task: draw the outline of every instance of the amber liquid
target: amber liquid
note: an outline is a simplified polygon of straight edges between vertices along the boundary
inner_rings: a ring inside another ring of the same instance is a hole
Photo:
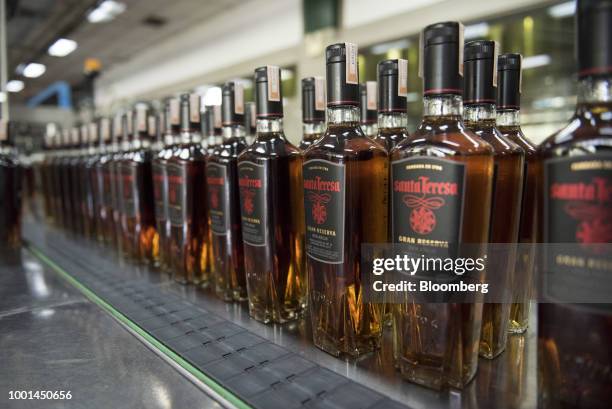
[[[0,190],[2,199],[0,201],[0,247],[18,247],[21,242],[21,218],[22,196],[22,183],[23,174],[22,169],[16,157],[11,153],[1,151],[2,147],[0,145]]]
[[[518,238],[518,231],[521,205],[524,159],[523,150],[516,144],[503,137],[495,127],[495,119],[472,122],[466,122],[466,127],[490,144],[494,150],[494,181],[491,211],[489,243],[516,243]],[[483,307],[480,349],[480,355],[489,359],[493,359],[504,351],[507,339],[509,318],[511,303],[485,303]],[[504,288],[510,288],[511,282],[511,275],[515,267],[516,259],[516,251],[512,250],[502,259],[488,259],[487,275],[495,276],[495,284]]]
[[[84,188],[83,183],[82,176],[84,172],[84,157],[80,154],[70,160],[69,169],[69,182],[72,186],[71,194],[72,193],[71,199],[73,204],[72,212],[73,228],[74,232],[80,235],[84,235],[85,231],[85,213],[83,207]]]
[[[123,158],[124,152],[119,151],[112,154],[110,162],[111,184],[111,196],[113,223],[113,228],[114,236],[111,240],[120,258],[124,256],[122,237],[122,196],[123,194],[121,180],[121,162]]]
[[[304,221],[302,171],[302,158],[299,150],[286,140],[283,134],[276,133],[259,133],[255,142],[240,155],[239,163],[247,161],[266,166],[265,180],[266,191],[262,192],[264,199],[261,212],[265,212],[266,227],[268,240],[265,245],[254,245],[244,241],[244,254],[249,302],[249,311],[252,318],[265,323],[272,322],[283,323],[298,318],[306,304],[307,287],[304,254]]]
[[[42,181],[43,206],[45,218],[48,223],[54,223],[53,198],[53,161],[51,156],[51,152],[46,152],[44,161],[40,165],[39,170],[41,183]]]
[[[431,388],[440,389],[447,386],[462,388],[476,375],[482,312],[482,303],[446,303],[418,304],[406,297],[406,302],[394,305],[394,341],[398,368],[405,379]],[[426,116],[413,135],[393,149],[390,156],[391,162],[414,156],[428,156],[460,162],[465,165],[465,179],[462,228],[459,239],[461,243],[471,243],[478,247],[470,257],[481,257],[485,254],[488,232],[493,170],[492,148],[484,141],[464,128],[459,115]]]
[[[120,162],[120,168],[122,200],[121,222],[122,242],[122,249],[125,256],[135,261],[153,265],[157,259],[159,252],[159,238],[155,226],[152,172],[151,162],[152,154],[148,149],[140,149],[126,153]]]
[[[112,209],[110,205],[111,198],[110,177],[110,153],[105,153],[100,155],[94,166],[95,181],[96,209],[97,240],[103,243],[109,244],[110,240],[113,235]]]
[[[170,211],[181,213],[181,218],[170,217],[169,254],[171,270],[176,281],[183,283],[192,283],[206,286],[209,281],[209,259],[207,201],[205,175],[206,153],[199,143],[180,144],[167,162],[168,194]],[[181,172],[173,172],[170,168],[180,168]],[[181,173],[180,179],[173,173]],[[180,193],[184,188],[184,195]]]
[[[157,153],[153,159],[152,165],[155,207],[156,226],[159,238],[159,265],[162,271],[170,272],[170,243],[169,234],[170,230],[167,212],[167,179],[166,168],[167,160],[172,156],[174,147],[168,146]]]
[[[309,298],[314,342],[316,346],[335,356],[342,355],[357,356],[379,348],[382,329],[382,305],[363,301],[364,293],[360,275],[361,243],[384,243],[387,238],[387,216],[388,162],[386,152],[377,144],[363,134],[357,121],[340,124],[329,124],[324,136],[308,149],[304,161],[319,159],[345,165],[344,214],[344,255],[342,264],[325,263],[307,256],[307,268],[309,288]]]
[[[63,176],[64,173],[63,166],[65,158],[59,156],[53,159],[53,170],[54,188],[53,186],[54,197],[53,201],[54,205],[54,212],[57,226],[59,227],[66,228],[66,224],[64,205],[64,191],[65,189],[63,181],[64,177]]]
[[[241,229],[241,223],[237,165],[237,156],[247,147],[244,138],[233,137],[224,141],[209,158],[209,162],[218,164],[225,167],[227,178],[226,182],[229,195],[229,205],[223,210],[228,213],[229,227],[224,235],[216,234],[212,232],[211,236],[212,252],[212,269],[214,273],[215,287],[216,294],[225,301],[247,301],[246,275],[244,269],[244,256]]]
[[[71,157],[67,157],[62,160],[60,167],[61,167],[61,172],[62,198],[61,196],[63,215],[64,227],[68,230],[75,231],[75,220],[74,216],[76,211],[75,212],[74,192],[73,194],[74,187],[72,182],[71,163],[74,159]]]
[[[609,408],[612,397],[612,312],[609,304],[560,304],[546,299],[538,305],[538,369],[539,407],[543,408],[566,409],[570,408],[587,409],[600,409]],[[606,131],[611,126],[610,117],[612,110],[612,104],[608,103],[581,104],[571,122],[564,128],[542,143],[539,151],[542,160],[553,158],[576,157],[587,154],[608,153],[612,152],[612,139]],[[544,227],[543,205],[540,201],[538,217],[539,231],[543,235]],[[612,222],[612,217],[609,212],[606,219],[608,228]],[[539,189],[538,200],[543,200],[542,193],[544,189]],[[543,181],[542,173],[538,180]],[[541,174],[543,167],[539,168]]]
[[[525,169],[523,183],[522,200],[518,235],[520,246],[516,254],[515,273],[511,274],[512,300],[508,329],[510,333],[522,333],[527,330],[529,318],[529,305],[532,292],[532,283],[535,264],[536,220],[537,211],[536,194],[539,162],[536,147],[524,135],[519,125],[515,126],[498,126],[498,129],[504,137],[510,140],[522,148],[525,154]]]

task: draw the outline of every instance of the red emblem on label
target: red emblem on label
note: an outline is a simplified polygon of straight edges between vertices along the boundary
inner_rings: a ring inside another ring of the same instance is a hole
[[[405,205],[412,209],[410,216],[410,225],[413,231],[423,235],[431,233],[435,228],[437,223],[435,213],[432,211],[442,207],[445,203],[444,199],[440,197],[433,197],[429,198],[421,197],[409,194],[405,194],[402,199]]]
[[[593,244],[604,243],[608,243],[612,242],[612,223],[608,220],[606,220],[609,215],[610,210],[604,205],[597,205],[572,202],[565,206],[565,212],[575,219],[579,221],[575,235],[577,243],[588,244],[588,248],[598,255],[605,251],[605,245],[599,246],[593,246]]]
[[[219,204],[219,200],[218,193],[217,189],[211,189],[210,194],[210,203],[212,208],[218,208]]]
[[[243,208],[246,213],[250,215],[253,213],[254,209],[254,205],[253,198],[255,194],[255,192],[249,189],[242,189],[243,204]]]
[[[322,224],[326,221],[327,217],[327,209],[325,205],[331,200],[331,195],[326,193],[322,194],[311,192],[308,195],[309,200],[312,202],[312,208],[311,210],[314,221],[318,224]]]

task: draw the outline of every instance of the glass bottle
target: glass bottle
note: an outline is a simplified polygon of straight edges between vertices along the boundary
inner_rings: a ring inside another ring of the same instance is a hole
[[[113,129],[111,142],[109,151],[110,153],[109,158],[104,168],[105,178],[105,197],[111,199],[107,205],[111,211],[111,227],[108,231],[111,235],[107,240],[117,252],[120,257],[121,253],[121,231],[120,208],[121,204],[120,197],[121,195],[119,181],[119,162],[123,154],[124,146],[122,124],[122,115],[118,114],[114,116],[112,125]]]
[[[383,146],[388,152],[400,142],[408,137],[407,122],[407,60],[401,59],[380,61],[377,66],[378,72],[378,131],[374,138],[374,140]]]
[[[169,249],[170,253],[171,269],[175,280],[183,284],[190,283],[199,284],[204,286],[208,284],[209,263],[208,244],[208,227],[206,197],[206,184],[205,180],[206,152],[202,145],[202,137],[199,131],[200,125],[200,104],[199,95],[193,94],[182,94],[180,100],[180,141],[172,155],[167,161],[166,166],[168,189],[167,197],[168,203],[168,219],[170,226],[170,240]]]
[[[327,96],[327,129],[323,136],[314,142],[305,152],[303,170],[305,218],[305,245],[311,315],[314,342],[316,346],[333,355],[359,356],[379,347],[382,329],[382,306],[364,301],[364,291],[360,275],[361,243],[384,243],[387,238],[387,216],[388,162],[384,149],[364,135],[359,123],[359,93],[357,59],[357,47],[350,43],[340,43],[326,47]],[[374,214],[377,222],[371,221]]]
[[[110,187],[107,186],[109,182],[105,170],[110,159],[111,151],[110,152],[111,138],[110,119],[105,117],[100,119],[99,124],[99,132],[100,136],[98,145],[99,155],[93,167],[94,175],[94,189],[96,209],[96,238],[98,242],[109,244],[107,241],[113,235],[112,230],[112,209],[110,201]]]
[[[317,140],[325,131],[325,108],[326,104],[325,97],[325,80],[322,78],[308,77],[302,79],[301,83],[302,89],[302,111],[303,133],[302,139],[299,146],[300,150],[305,150]]]
[[[503,243],[508,244],[517,243],[521,204],[523,178],[524,154],[522,148],[502,135],[496,127],[496,111],[495,104],[497,81],[497,72],[495,68],[495,60],[497,56],[496,43],[492,41],[474,41],[466,44],[464,55],[465,78],[464,83],[464,122],[466,127],[490,144],[494,150],[494,171],[489,236],[489,242],[495,244]],[[480,349],[480,355],[491,360],[505,350],[511,302],[511,275],[514,271],[516,259],[516,244],[503,252],[503,256],[489,257],[487,269],[489,276],[495,277],[495,285],[508,290],[508,303],[484,303],[483,310]]]
[[[59,128],[52,140],[52,144],[53,154],[50,158],[50,171],[51,187],[50,191],[51,195],[51,204],[54,226],[61,229],[63,221],[62,217],[61,190],[60,166],[63,155],[63,132]]]
[[[377,93],[378,84],[374,81],[368,81],[359,85],[360,96],[360,124],[363,131],[366,136],[373,139],[378,134],[377,115],[377,104],[378,100]]]
[[[43,204],[45,219],[48,224],[53,224],[55,221],[53,211],[53,206],[52,202],[53,198],[53,160],[56,154],[54,143],[54,141],[57,136],[57,126],[53,123],[48,123],[44,139],[44,146],[43,148],[44,158],[39,168],[40,172],[41,187],[43,196]]]
[[[306,304],[307,286],[304,261],[304,225],[302,173],[302,160],[300,151],[285,138],[282,121],[283,115],[280,70],[277,66],[264,66],[255,70],[255,93],[257,113],[257,130],[255,142],[242,152],[238,159],[238,169],[240,192],[243,243],[250,316],[259,321],[283,323],[298,318]]]
[[[222,117],[223,121],[223,142],[217,147],[209,158],[206,169],[210,225],[212,232],[212,269],[214,276],[216,294],[225,301],[243,301],[247,299],[246,279],[244,269],[244,260],[241,227],[237,161],[238,155],[246,148],[244,122],[244,103],[242,86],[233,82],[226,82],[223,87]]]
[[[99,133],[96,121],[87,124],[87,133],[86,152],[81,163],[82,170],[81,175],[81,183],[83,195],[82,198],[82,208],[84,219],[84,229],[85,237],[92,240],[96,240],[97,233],[96,212],[97,202],[96,204],[95,187],[96,178],[95,171],[95,164],[98,159],[99,153],[98,149],[99,145]]]
[[[21,243],[22,182],[23,176],[23,172],[17,156],[17,152],[10,140],[8,122],[6,119],[0,119],[0,190],[2,197],[0,201],[0,247],[17,248]]]
[[[122,194],[121,201],[122,248],[131,259],[148,264],[155,264],[158,259],[159,252],[158,247],[159,240],[155,225],[154,203],[152,169],[151,167],[152,153],[150,149],[150,141],[147,129],[147,116],[148,108],[146,104],[139,103],[134,110],[131,146],[129,150],[120,161],[121,189]],[[124,120],[127,122],[127,115]]]
[[[424,249],[436,249],[427,245],[431,242],[447,243],[449,250],[458,244],[470,244],[470,257],[481,257],[485,254],[488,232],[493,170],[493,150],[485,141],[465,128],[462,121],[462,76],[461,63],[463,27],[457,22],[445,22],[427,26],[422,33],[421,41],[424,93],[424,116],[415,133],[397,145],[390,153],[391,175],[392,243],[420,243]],[[394,308],[394,346],[397,366],[402,376],[409,381],[437,389],[449,386],[462,389],[476,375],[481,323],[482,303],[418,303],[409,296]],[[450,184],[454,188],[444,195],[422,194],[415,198],[443,200],[444,205],[434,208],[425,205],[413,206],[403,201],[412,196],[401,189],[407,183],[421,184],[423,180]]]
[[[172,98],[166,101],[163,118],[164,127],[163,136],[164,147],[153,157],[152,164],[156,224],[159,237],[159,266],[162,271],[171,272],[170,267],[170,229],[168,217],[168,202],[167,198],[168,188],[168,183],[166,167],[168,159],[172,156],[177,143],[179,142],[179,102],[177,98]]]
[[[83,170],[83,160],[84,160],[88,135],[88,130],[86,126],[74,127],[72,134],[73,154],[68,165],[68,182],[71,186],[72,213],[71,217],[73,229],[73,233],[83,235],[85,230],[84,224],[85,218],[82,204],[83,188],[81,181],[81,177]]]
[[[518,239],[520,244],[517,253],[514,274],[511,274],[512,286],[512,300],[508,330],[512,333],[522,333],[526,331],[528,324],[533,272],[535,265],[536,217],[537,211],[536,200],[536,189],[538,170],[537,147],[524,136],[520,123],[521,64],[522,58],[520,54],[503,54],[498,57],[497,68],[498,72],[497,113],[497,128],[503,137],[510,140],[522,148],[525,154],[522,195]]]
[[[538,308],[538,408],[558,408],[599,409],[608,408],[612,399],[612,380],[610,373],[612,362],[612,303],[594,303],[609,300],[610,291],[609,278],[612,273],[610,261],[612,234],[612,76],[612,25],[612,0],[599,1],[577,1],[577,11],[578,103],[573,117],[567,125],[545,140],[538,149],[543,164],[540,173],[539,232],[541,241],[550,247],[545,252],[540,269],[542,282]],[[568,267],[567,260],[578,263],[579,268]]]
[[[61,146],[62,146],[61,155],[58,159],[56,171],[57,182],[59,187],[58,210],[61,216],[61,226],[66,232],[72,228],[72,222],[70,217],[72,204],[70,199],[71,197],[71,187],[69,183],[68,170],[68,165],[72,156],[71,136],[72,130],[70,129],[65,129],[62,131]]]

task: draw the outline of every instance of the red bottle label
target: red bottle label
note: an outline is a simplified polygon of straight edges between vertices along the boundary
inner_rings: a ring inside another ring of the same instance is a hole
[[[168,219],[172,226],[181,226],[185,223],[189,222],[191,212],[187,186],[189,185],[188,176],[185,167],[181,165],[172,163],[166,164],[167,173],[168,189],[167,193],[168,211]]]
[[[465,165],[456,161],[427,157],[413,157],[393,162],[391,168],[392,240],[396,243],[403,243],[445,248],[450,244],[459,242],[462,224],[464,187],[465,181]]]
[[[305,214],[306,224],[306,252],[309,257],[324,263],[341,264],[344,260],[345,194],[345,165],[323,160],[316,159],[305,162],[303,166]]]
[[[209,213],[212,232],[218,235],[226,235],[229,227],[229,223],[228,219],[230,206],[230,201],[227,176],[227,167],[216,163],[208,163],[206,167],[206,175],[208,194]]]
[[[268,220],[267,214],[269,207],[267,204],[267,166],[262,164],[258,164],[248,161],[238,163],[238,168],[241,209],[242,233],[243,241],[247,244],[255,246],[264,246],[267,244]]]

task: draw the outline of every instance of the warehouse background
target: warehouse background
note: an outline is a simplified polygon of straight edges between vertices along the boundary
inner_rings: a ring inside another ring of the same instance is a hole
[[[220,85],[227,80],[243,81],[247,99],[252,99],[252,72],[255,67],[267,64],[280,65],[282,70],[287,137],[295,143],[301,136],[301,122],[299,80],[303,76],[324,75],[323,47],[333,42],[350,41],[359,44],[360,81],[376,80],[376,62],[388,58],[409,58],[409,129],[415,129],[421,113],[421,85],[418,76],[418,33],[426,25],[435,21],[460,20],[466,25],[466,40],[489,38],[499,42],[502,52],[520,52],[524,55],[523,102],[523,121],[526,134],[538,143],[568,119],[575,103],[573,2],[530,0],[490,0],[485,2],[468,0],[394,0],[380,1],[358,0],[186,0],[115,0],[95,1],[73,0],[9,0],[7,4],[8,66],[10,85],[8,94],[12,118],[19,123],[17,143],[29,151],[40,145],[46,124],[51,121],[66,127],[102,115],[109,115],[138,101],[156,101],[186,91],[197,91],[206,105],[220,103]],[[76,42],[76,48],[66,56],[49,55],[49,49],[59,38]],[[26,76],[23,70],[31,63],[44,65],[44,72],[36,77]]]

